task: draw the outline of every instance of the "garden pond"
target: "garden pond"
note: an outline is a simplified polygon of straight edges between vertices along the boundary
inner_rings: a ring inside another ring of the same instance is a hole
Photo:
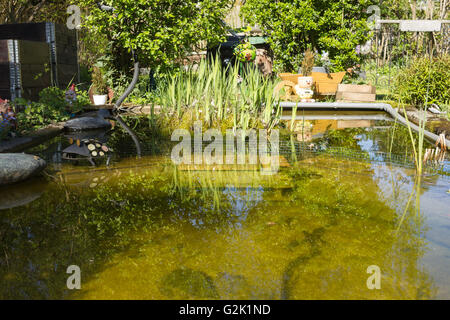
[[[0,189],[0,299],[440,299],[450,299],[450,168],[448,160],[425,171],[419,190],[415,188],[415,169],[407,130],[375,115],[353,119],[316,115],[306,118],[313,141],[299,142],[299,136],[282,137],[280,143],[280,169],[276,175],[262,175],[257,166],[217,166],[194,170],[174,166],[170,159],[171,144],[140,135],[144,155],[137,159],[132,139],[115,129],[105,136],[115,153],[110,166],[62,161],[60,151],[69,144],[67,137],[61,136],[27,152],[39,155],[49,163],[46,176]],[[69,290],[66,285],[70,264],[81,268],[81,290]],[[377,265],[381,272],[381,289],[369,290],[367,267]]]

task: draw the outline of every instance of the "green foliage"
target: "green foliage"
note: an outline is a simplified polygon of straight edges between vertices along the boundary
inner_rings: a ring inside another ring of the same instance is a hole
[[[220,20],[225,16],[231,5],[232,0],[206,0],[199,2],[195,0],[180,1],[174,0],[126,0],[106,1],[102,3],[114,6],[114,14],[100,10],[97,6],[97,0],[81,0],[80,4],[90,11],[86,19],[86,25],[91,31],[108,38],[113,48],[120,50],[124,49],[128,50],[132,49],[136,50],[145,65],[152,67],[159,66],[168,66],[175,61],[192,52],[201,41],[206,41],[210,44],[216,44],[223,39],[225,29]]]
[[[39,94],[40,100],[39,98],[39,103],[50,106],[54,109],[56,110],[60,110],[64,109],[67,103],[65,100],[65,91],[62,90],[56,87],[50,87],[43,89]]]
[[[89,99],[86,92],[77,92],[77,100],[71,103],[66,100],[65,95],[65,91],[56,87],[49,87],[42,90],[39,95],[40,97],[38,102],[31,102],[21,98],[15,100],[14,103],[17,106],[25,106],[25,110],[17,114],[18,129],[23,132],[44,127],[50,124],[68,120],[72,114],[76,113],[82,110],[83,106],[90,104]]]
[[[0,24],[7,23],[19,23],[42,22],[50,21],[62,24],[65,24],[67,17],[65,13],[69,5],[73,4],[73,2],[68,0],[2,0],[0,3]]]
[[[432,59],[428,58],[417,58],[407,67],[400,70],[394,81],[394,91],[396,98],[401,100],[404,103],[413,105],[419,107],[423,106],[427,103],[429,105],[434,103],[443,104],[450,101],[450,55],[446,55]]]
[[[278,117],[278,112],[274,113],[274,104],[278,101],[274,94],[275,81],[264,77],[253,65],[245,67],[245,74],[240,77],[238,64],[227,69],[222,68],[221,61],[217,59],[209,62],[205,60],[201,61],[196,69],[184,70],[167,75],[160,85],[158,93],[159,99],[155,102],[160,105],[164,114],[171,115],[170,120],[174,127],[190,129],[195,120],[202,120],[205,127],[213,127],[225,129],[234,128],[241,128],[245,130],[249,128],[256,128],[264,126],[270,128],[276,124]]]
[[[333,146],[352,149],[360,149],[358,142],[354,137],[364,132],[364,128],[345,128],[347,129],[339,130],[334,129],[332,130],[328,130],[323,138],[327,142],[329,146]]]
[[[101,69],[99,67],[95,66],[93,69],[92,75],[92,79],[93,89],[95,93],[100,95],[107,94],[108,92],[108,88],[103,74]]]
[[[151,88],[151,80],[149,74],[141,74],[137,83],[134,89],[127,98],[125,102],[131,103],[135,105],[148,105],[154,102],[158,94],[158,90],[152,90],[156,88]],[[131,80],[123,73],[119,73],[118,75],[108,79],[108,86],[110,86],[116,94],[116,96],[126,90]],[[115,72],[110,69],[106,74],[115,74]]]
[[[367,22],[368,14],[365,13],[365,9],[379,2],[372,0],[346,0],[338,1],[328,0],[324,1],[310,0],[282,0],[278,1],[266,0],[247,0],[241,10],[245,20],[252,24],[258,24],[267,36],[275,57],[276,69],[295,73],[301,65],[301,54],[307,49],[308,45],[319,52],[328,51],[330,59],[333,64],[333,71],[341,71],[359,61],[360,57],[356,54],[355,47],[366,42],[371,37]]]

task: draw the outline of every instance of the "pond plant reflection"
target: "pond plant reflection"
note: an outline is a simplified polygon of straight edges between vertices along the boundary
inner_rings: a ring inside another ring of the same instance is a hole
[[[406,217],[396,236],[395,232],[402,210],[389,205],[372,178],[373,170],[369,164],[344,160],[336,161],[324,156],[299,160],[270,178],[251,170],[194,171],[178,169],[168,164],[122,169],[110,169],[107,180],[99,179],[106,174],[101,170],[93,170],[75,176],[78,181],[83,175],[90,183],[72,184],[70,174],[51,182],[40,198],[23,206],[1,211],[0,232],[3,253],[0,257],[1,298],[142,298],[177,299],[181,298],[286,299],[372,298],[401,299],[433,298],[433,282],[417,262],[423,254],[422,225]],[[83,275],[82,290],[74,293],[66,289],[66,267],[72,264],[80,265]],[[378,265],[382,271],[382,290],[367,290],[368,265]],[[95,186],[90,182],[99,177]],[[345,167],[352,167],[351,173]]]

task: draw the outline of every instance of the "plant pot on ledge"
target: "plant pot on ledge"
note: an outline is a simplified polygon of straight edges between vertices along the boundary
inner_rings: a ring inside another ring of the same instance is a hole
[[[106,105],[108,96],[106,94],[102,95],[98,95],[94,94],[93,97],[93,101],[94,105],[98,106],[101,105]]]
[[[114,92],[111,88],[107,87],[107,94],[103,94],[99,95],[100,94],[95,94],[96,90],[93,86],[91,86],[88,92],[88,94],[91,104],[96,106],[112,104],[112,100],[114,96]]]
[[[109,99],[109,103],[111,103],[113,92],[107,85],[102,72],[100,68],[94,66],[92,76],[92,84],[89,90],[89,96],[92,104],[96,106],[100,106],[108,104],[108,97]]]

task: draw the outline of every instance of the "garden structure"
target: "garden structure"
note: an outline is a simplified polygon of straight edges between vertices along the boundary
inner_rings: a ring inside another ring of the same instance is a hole
[[[20,97],[36,100],[40,91],[48,86],[56,86],[64,89],[74,82],[78,82],[78,63],[76,34],[74,30],[69,30],[64,26],[53,23],[28,23],[26,24],[8,24],[0,25],[0,66],[1,70],[0,97],[11,100]]]

